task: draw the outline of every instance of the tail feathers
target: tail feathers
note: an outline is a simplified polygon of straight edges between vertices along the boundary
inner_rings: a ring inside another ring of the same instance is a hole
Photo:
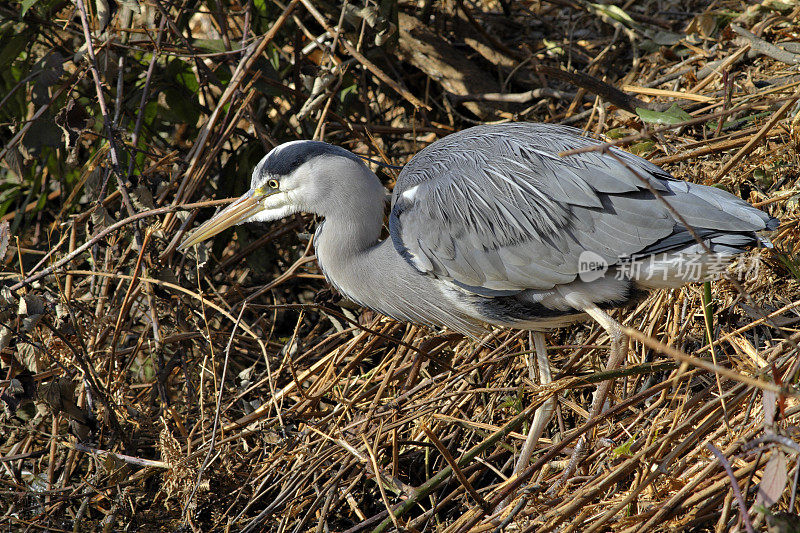
[[[750,249],[762,246],[766,243],[770,247],[772,246],[768,239],[763,238],[753,233],[741,233],[739,234],[727,233],[725,234],[715,235],[703,240],[705,247],[696,242],[682,249],[680,252],[690,254],[707,254],[706,248],[715,254],[732,255],[736,255],[745,252]]]
[[[771,249],[772,245],[768,238],[761,236],[755,231],[732,232],[701,228],[695,228],[693,233],[682,226],[676,225],[672,234],[654,243],[641,251],[634,259],[656,254],[673,252],[694,253],[707,253],[705,246],[715,253],[734,254],[742,253],[752,248],[765,247]],[[765,223],[764,231],[770,231],[776,229],[780,220],[770,217]],[[698,237],[702,240],[705,247],[696,242]]]
[[[706,234],[702,245],[696,241],[692,244],[686,244],[676,251],[662,252],[643,257],[635,258],[617,267],[640,287],[647,289],[675,288],[691,282],[709,281],[720,277],[739,254],[756,247],[771,248],[772,244],[769,240],[752,233],[728,233],[712,235]]]

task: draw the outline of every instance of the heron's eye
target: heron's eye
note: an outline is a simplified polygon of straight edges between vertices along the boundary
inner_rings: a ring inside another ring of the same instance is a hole
[[[279,187],[279,182],[275,179],[269,179],[267,183],[268,187],[272,189],[278,189]]]

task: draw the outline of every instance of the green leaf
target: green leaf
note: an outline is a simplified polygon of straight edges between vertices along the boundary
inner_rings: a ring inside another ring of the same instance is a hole
[[[631,455],[631,447],[635,441],[633,438],[629,438],[626,442],[619,446],[613,449],[612,454],[616,457],[623,456],[623,455],[627,456]]]
[[[800,257],[793,254],[789,254],[781,252],[777,254],[779,260],[789,272],[796,280],[800,280]],[[5,211],[0,211],[1,216]]]
[[[517,396],[505,396],[501,401],[500,407],[505,408],[512,408],[517,411],[521,411],[521,399]]]
[[[637,25],[635,22],[624,10],[617,6],[613,5],[606,5],[595,3],[590,4],[597,12],[607,15],[610,18],[622,23],[629,27],[634,27]]]
[[[225,43],[222,39],[194,39],[191,44],[196,48],[209,52],[226,52],[227,50]]]
[[[772,169],[756,168],[753,172],[753,177],[756,181],[759,186],[764,187],[769,187],[772,183],[774,179],[775,175],[775,171]]]
[[[272,64],[274,70],[277,71],[280,69],[281,59],[279,51],[277,47],[273,45],[271,45],[269,50],[267,54],[271,64]]]
[[[651,140],[646,140],[636,143],[629,147],[629,151],[635,155],[641,156],[653,151],[655,147],[655,143]]]
[[[37,200],[35,211],[36,212],[40,212],[44,208],[47,201],[47,194],[46,193],[42,194],[41,194]]]
[[[192,125],[196,124],[199,114],[198,110],[191,102],[195,99],[186,95],[184,91],[177,88],[174,90],[167,90],[163,92],[167,104],[174,117],[180,121]]]
[[[356,93],[358,88],[356,83],[353,84],[348,86],[341,90],[340,95],[340,101],[344,102],[348,95],[350,94],[354,94]]]
[[[20,195],[22,191],[18,185],[15,185],[13,188],[7,191],[0,195],[0,216],[5,215],[10,207]]]
[[[199,88],[199,85],[191,64],[189,62],[176,59],[169,62],[166,71],[167,76],[172,79],[176,80],[189,90],[192,94],[196,94]]]
[[[690,115],[674,103],[667,111],[663,112],[654,111],[642,108],[636,108],[637,115],[646,123],[673,125],[682,123],[692,119],[691,115]]]
[[[619,139],[627,136],[636,133],[633,129],[622,127],[617,127],[619,128],[614,128],[605,132],[605,136],[611,139]]]
[[[189,71],[184,71],[179,73],[175,78],[182,83],[189,91],[195,94],[199,91],[199,83],[196,77],[193,72]]]
[[[28,32],[23,31],[10,37],[4,36],[9,40],[4,40],[5,44],[0,52],[0,68],[4,68],[16,60],[19,56],[27,47],[30,36]]]
[[[21,5],[22,9],[21,12],[21,16],[24,16],[28,10],[29,9],[39,1],[37,0],[22,0]]]
[[[155,101],[151,101],[146,104],[144,111],[144,122],[151,126],[158,115],[159,109],[159,104]]]
[[[546,39],[542,39],[542,43],[546,46],[547,52],[552,53],[558,55],[565,55],[564,49],[560,46],[557,42]]]
[[[757,120],[771,115],[772,111],[768,111],[764,112],[761,112],[745,116],[740,118],[727,120],[723,123],[722,130],[725,131],[736,128],[749,123],[753,123]],[[716,131],[718,123],[717,121],[710,121],[706,124],[711,131]]]

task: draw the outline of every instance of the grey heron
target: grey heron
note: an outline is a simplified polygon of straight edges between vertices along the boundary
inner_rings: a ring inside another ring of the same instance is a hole
[[[385,193],[381,182],[359,157],[343,148],[318,141],[294,141],[275,147],[254,167],[250,190],[200,227],[180,246],[184,249],[242,222],[277,220],[298,211],[323,216],[314,237],[317,260],[329,283],[352,301],[398,320],[440,326],[475,336],[486,324],[532,330],[535,358],[527,360],[531,376],[536,365],[542,384],[552,380],[542,331],[591,316],[606,330],[612,342],[607,370],[620,366],[627,350],[620,326],[606,311],[631,303],[650,289],[672,287],[706,279],[719,264],[748,249],[767,243],[757,232],[774,229],[779,221],[722,189],[679,181],[656,165],[615,147],[560,157],[564,151],[595,146],[599,142],[572,128],[533,122],[477,126],[445,137],[422,149],[400,172],[393,191],[389,219],[390,238],[381,241]],[[552,396],[537,410],[513,473],[525,467],[555,407]],[[593,417],[599,414],[606,393],[599,386],[589,413]]]

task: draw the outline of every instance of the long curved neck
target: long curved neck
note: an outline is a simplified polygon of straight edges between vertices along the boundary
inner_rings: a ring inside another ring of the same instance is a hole
[[[365,172],[357,177],[350,192],[336,196],[336,206],[330,205],[320,214],[326,218],[315,234],[315,246],[318,261],[328,281],[342,294],[359,304],[396,319],[411,322],[444,325],[461,332],[475,332],[475,326],[467,315],[446,302],[442,281],[416,271],[396,250],[390,239],[379,241],[383,219],[384,194],[378,178],[365,168]]]
[[[345,296],[359,304],[399,319],[412,320],[406,316],[398,316],[385,297],[390,293],[396,293],[402,283],[408,283],[413,273],[408,271],[411,267],[393,250],[391,242],[379,240],[381,220],[365,222],[363,219],[354,224],[353,217],[330,216],[319,226],[315,236],[315,248],[318,261],[328,281]]]
[[[390,239],[379,241],[380,225],[373,227],[371,232],[357,231],[358,239],[353,238],[352,228],[345,217],[329,217],[318,229],[315,238],[315,246],[318,261],[327,279],[340,293],[358,304],[398,320],[423,324],[443,325],[469,335],[477,335],[482,330],[468,315],[460,311],[457,306],[449,305],[441,287],[441,281],[417,271],[398,253]]]
[[[348,206],[326,216],[324,221],[318,228],[314,243],[318,256],[321,260],[332,266],[346,263],[379,244],[380,235],[383,217],[383,203],[381,198],[375,203],[379,204],[371,209],[364,205],[359,208]]]
[[[367,220],[346,213],[328,216],[318,229],[315,236],[315,246],[318,261],[328,281],[341,293],[352,301],[381,313],[403,321],[419,322],[420,318],[408,304],[407,299],[417,293],[418,288],[425,288],[425,294],[432,294],[436,287],[427,287],[431,280],[417,272],[396,252],[390,240],[379,241],[382,216]]]

